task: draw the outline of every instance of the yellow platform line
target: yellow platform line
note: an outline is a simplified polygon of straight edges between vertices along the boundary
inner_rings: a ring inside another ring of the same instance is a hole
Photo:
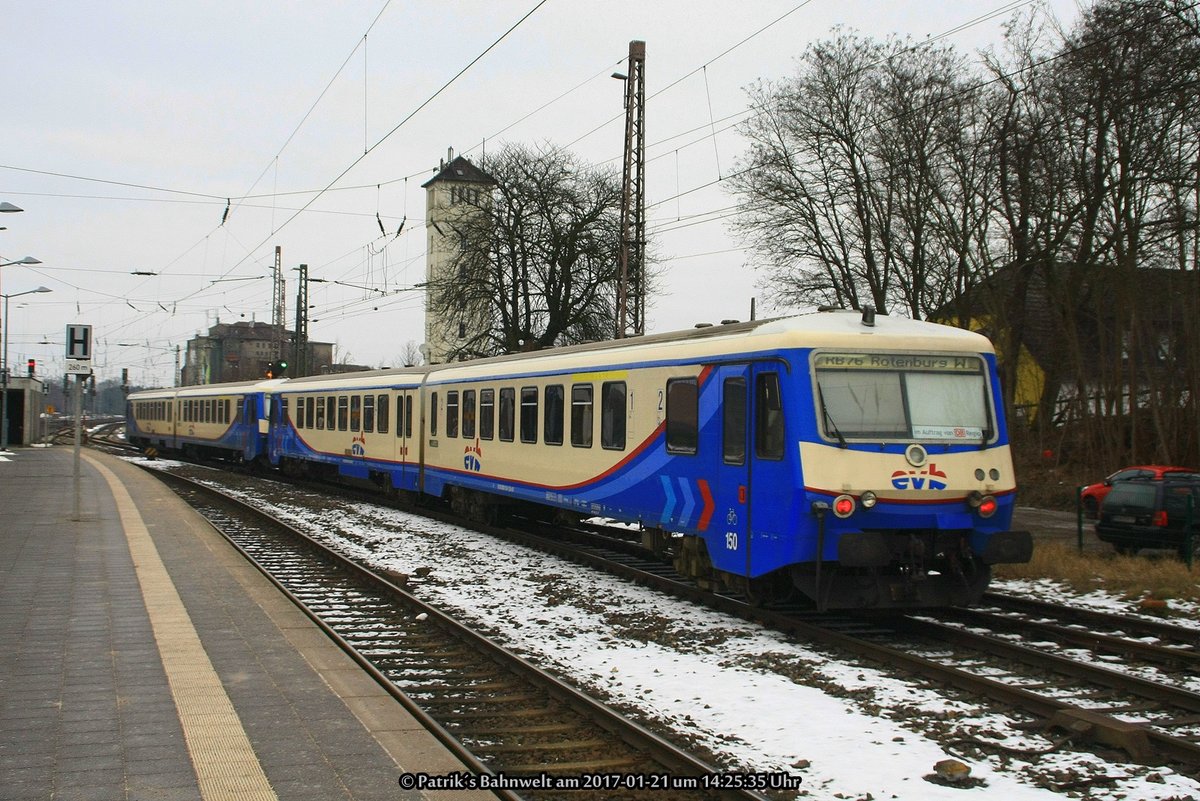
[[[111,489],[126,536],[145,603],[200,789],[203,801],[279,801],[256,756],[238,716],[216,673],[140,514],[126,488],[111,470],[93,458],[85,455],[90,464],[98,470]]]

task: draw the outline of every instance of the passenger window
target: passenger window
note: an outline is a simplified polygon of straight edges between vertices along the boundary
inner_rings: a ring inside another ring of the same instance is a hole
[[[679,454],[696,454],[698,449],[698,384],[696,378],[668,379],[666,394],[666,446],[668,453]]]
[[[446,423],[446,437],[457,437],[459,425],[459,393],[456,391],[448,391],[446,397],[447,402]]]
[[[438,432],[438,393],[434,391],[431,395],[430,426],[430,437],[436,437]]]
[[[523,387],[521,391],[521,442],[526,443],[537,443],[538,410],[538,391],[536,387]]]
[[[481,440],[492,440],[494,436],[495,418],[495,389],[482,389],[480,393],[479,426],[479,435]]]
[[[476,419],[475,415],[476,409],[476,390],[463,390],[462,419],[462,432],[464,438],[472,439],[475,437]]]
[[[756,456],[766,459],[777,460],[782,459],[784,454],[784,421],[779,382],[777,372],[762,373],[756,377],[755,390],[755,448]]]
[[[303,399],[297,399],[296,407],[295,424],[298,429],[304,429],[306,420],[305,415],[305,408]]]
[[[407,396],[405,404],[405,424],[404,428],[406,437],[411,439],[413,428],[412,422],[413,416],[413,408],[414,400],[411,394]]]
[[[601,421],[601,433],[602,447],[607,449],[624,450],[626,443],[626,382],[606,382],[602,384],[601,401],[602,406]]]
[[[306,413],[308,422],[310,429],[313,425],[314,419],[314,407],[315,405],[313,397],[309,397],[305,399],[306,409]]]
[[[500,392],[499,413],[499,440],[512,442],[514,438],[515,406],[515,390],[511,388],[502,388]]]
[[[376,413],[377,427],[378,433],[385,434],[389,433],[390,409],[390,396],[383,394],[377,395]]]
[[[374,405],[375,397],[372,395],[365,395],[362,400],[362,429],[364,433],[373,433],[375,426],[375,409]]]
[[[344,432],[348,430],[349,417],[348,412],[349,409],[348,396],[337,396],[337,429]]]
[[[336,430],[336,397],[332,396],[328,396],[326,399],[327,423],[327,430]]]
[[[315,414],[316,428],[319,430],[325,430],[326,406],[323,398],[310,399],[315,403]]]
[[[571,444],[576,447],[591,447],[593,433],[593,386],[589,384],[577,384],[572,386],[571,435]]]
[[[723,459],[726,464],[741,465],[745,463],[746,447],[746,381],[741,378],[730,378],[725,380],[723,387],[722,407],[723,425]]]
[[[544,393],[545,406],[544,413],[544,440],[547,445],[559,445],[563,444],[564,424],[564,385],[552,385],[546,387]]]
[[[350,427],[349,431],[356,432],[360,431],[362,422],[362,396],[349,396],[350,408],[350,413],[349,417]]]

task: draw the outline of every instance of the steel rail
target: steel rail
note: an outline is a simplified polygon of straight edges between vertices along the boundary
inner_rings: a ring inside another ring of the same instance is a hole
[[[662,766],[683,776],[717,775],[722,771],[689,753],[518,656],[414,596],[392,582],[256,507],[218,490],[170,472],[148,469],[155,475],[219,499],[258,519],[285,530],[302,544],[362,581],[378,586],[405,605],[418,609],[479,651],[547,692],[582,715],[608,730],[635,748],[643,750]],[[230,538],[226,537],[239,551],[325,631],[345,651],[472,770],[488,774],[493,773],[481,760],[379,670],[270,573],[268,569]],[[766,801],[765,797],[755,792],[739,788],[714,789],[715,794],[724,798]]]
[[[994,592],[986,592],[980,604],[993,606],[1005,610],[1060,619],[1065,615],[1086,624],[1127,630],[1162,639],[1189,645],[1194,649],[1200,649],[1200,629],[1189,628],[1165,622],[1078,608]]]
[[[1144,724],[1130,723],[1062,701],[836,630],[833,616],[814,616],[812,623],[793,613],[757,607],[739,599],[702,589],[655,562],[629,555],[639,547],[619,544],[605,554],[605,546],[580,546],[552,537],[519,529],[479,523],[437,511],[421,509],[422,515],[514,541],[620,577],[687,601],[702,605],[815,642],[836,648],[886,666],[895,667],[930,680],[1019,709],[1046,721],[1048,726],[1067,728],[1077,740],[1095,742],[1122,748],[1136,761],[1157,765],[1161,758],[1192,766],[1200,766],[1200,744],[1158,731]],[[862,627],[872,626],[872,617],[853,618],[853,624]],[[960,630],[948,627],[955,638],[968,636]],[[1162,691],[1165,697],[1173,688],[1152,685]],[[1131,678],[1112,671],[1123,679]],[[572,535],[587,536],[579,531]]]

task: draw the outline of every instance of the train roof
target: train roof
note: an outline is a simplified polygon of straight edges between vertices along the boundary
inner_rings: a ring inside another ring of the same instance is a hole
[[[264,379],[258,380],[213,384],[195,385],[147,390],[129,394],[129,400],[141,401],[219,395],[250,391],[268,392],[285,383],[288,379]]]
[[[288,391],[321,391],[333,384],[340,388],[394,386],[419,386],[428,372],[437,368],[423,367],[404,367],[311,376],[290,379],[284,389]]]
[[[725,324],[617,340],[604,341],[439,365],[385,369],[325,375],[150,390],[131,394],[130,399],[142,400],[222,394],[247,390],[262,391],[321,392],[333,384],[340,389],[417,386],[426,381],[437,383],[494,375],[497,365],[527,364],[529,370],[571,372],[602,368],[613,363],[615,350],[621,363],[648,362],[681,358],[763,353],[786,349],[816,348],[868,351],[878,349],[944,352],[995,353],[991,342],[981,334],[945,325],[877,314],[869,326],[859,311],[834,310],[763,320]]]
[[[613,362],[613,351],[621,351],[620,361],[624,363],[646,362],[679,358],[761,353],[796,348],[817,348],[868,351],[875,349],[980,353],[994,353],[994,348],[986,337],[964,329],[905,318],[875,315],[874,325],[866,325],[860,312],[836,310],[757,321],[743,322],[595,343],[440,365],[431,368],[430,381],[435,383],[483,376],[494,372],[494,365],[526,361],[532,369],[573,371],[602,367]]]

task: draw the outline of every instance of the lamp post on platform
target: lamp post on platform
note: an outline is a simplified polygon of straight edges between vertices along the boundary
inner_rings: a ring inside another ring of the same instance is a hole
[[[49,288],[41,286],[35,289],[6,295],[0,295],[3,299],[4,314],[3,319],[3,348],[0,352],[0,376],[3,382],[0,392],[0,452],[8,452],[8,387],[9,383],[8,350],[9,338],[8,334],[9,302],[11,298],[31,294],[52,292]],[[21,263],[27,264],[40,262],[30,256],[17,262],[0,263],[0,267],[10,264]]]
[[[7,401],[8,379],[7,359],[5,357],[0,364],[0,406],[2,410],[0,414],[0,452],[7,451]],[[23,212],[23,209],[9,202],[0,202],[0,213],[14,213]],[[0,263],[0,268],[14,264],[35,264],[40,262],[31,256],[27,256],[19,260]],[[5,311],[4,324],[7,325],[7,311]],[[5,341],[4,345],[7,346],[7,337],[4,337]],[[3,226],[0,230],[6,230]]]

